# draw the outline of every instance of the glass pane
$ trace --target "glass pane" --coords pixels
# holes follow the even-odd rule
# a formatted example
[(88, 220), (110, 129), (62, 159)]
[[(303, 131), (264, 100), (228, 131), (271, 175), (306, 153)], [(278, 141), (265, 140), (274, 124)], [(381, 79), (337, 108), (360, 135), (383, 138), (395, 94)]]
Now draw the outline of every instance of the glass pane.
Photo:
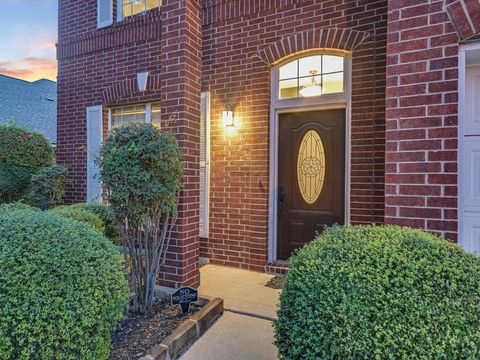
[(323, 93), (325, 94), (340, 93), (344, 91), (343, 80), (344, 82), (344, 74), (342, 73), (337, 73), (335, 74), (323, 75)]
[(311, 56), (303, 58), (299, 60), (299, 75), (300, 77), (307, 76), (311, 75), (311, 71), (316, 71), (317, 75), (322, 73), (322, 61), (321, 63), (322, 56), (318, 55), (320, 56)]
[(160, 4), (159, 0), (147, 0), (146, 5), (147, 10), (155, 8), (157, 8), (161, 5)]
[(280, 71), (279, 77), (280, 75), (280, 80), (289, 79), (298, 77), (298, 61), (295, 60), (287, 64), (280, 67)]
[(344, 70), (344, 59), (343, 57), (328, 55), (324, 55), (323, 58), (323, 73), (339, 72), (343, 72)]
[(310, 205), (315, 203), (318, 199), (322, 192), (325, 178), (326, 161), (323, 143), (317, 131), (313, 130), (309, 130), (305, 135), (300, 145), (297, 162), (297, 175), (300, 192), (305, 202)]
[(128, 17), (132, 15), (132, 4), (129, 2), (125, 3), (124, 2), (123, 9), (123, 17)]
[(161, 128), (161, 109), (160, 104), (152, 104), (152, 108), (151, 121), (152, 125), (158, 128)]
[(321, 75), (317, 75), (319, 76), (312, 76), (299, 79), (299, 92), (300, 96), (305, 97), (309, 97), (318, 96), (322, 95), (323, 91), (322, 93)]
[(297, 84), (298, 82), (296, 78), (295, 79), (285, 80), (280, 81), (280, 99), (285, 99), (298, 97), (298, 89)]
[(132, 10), (133, 14), (137, 14), (142, 12), (145, 11), (145, 0), (136, 0), (132, 2)]
[(142, 106), (133, 106), (116, 108), (112, 109), (112, 128), (123, 126), (127, 125), (132, 123), (139, 124), (145, 123), (146, 119), (146, 110), (145, 106), (141, 105)]

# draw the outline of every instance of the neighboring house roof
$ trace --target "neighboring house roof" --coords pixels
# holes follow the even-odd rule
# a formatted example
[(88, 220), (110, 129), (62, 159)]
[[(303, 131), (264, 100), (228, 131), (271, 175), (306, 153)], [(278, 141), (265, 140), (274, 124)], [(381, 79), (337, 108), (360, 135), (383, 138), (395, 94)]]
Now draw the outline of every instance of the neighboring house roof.
[(45, 135), (53, 144), (56, 144), (57, 138), (57, 84), (51, 80), (42, 79), (34, 82), (30, 82), (6, 76), (0, 74), (0, 124), (9, 123), (12, 119), (15, 124), (26, 127), (30, 130), (38, 131)]

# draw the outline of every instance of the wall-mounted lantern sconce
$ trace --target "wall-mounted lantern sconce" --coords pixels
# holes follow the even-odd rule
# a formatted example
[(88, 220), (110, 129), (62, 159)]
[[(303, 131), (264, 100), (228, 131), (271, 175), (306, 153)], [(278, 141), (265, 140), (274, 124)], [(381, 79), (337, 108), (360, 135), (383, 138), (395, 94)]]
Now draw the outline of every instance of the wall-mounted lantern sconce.
[(226, 127), (235, 127), (234, 114), (232, 110), (225, 110), (223, 111), (222, 112), (222, 122), (225, 128)]

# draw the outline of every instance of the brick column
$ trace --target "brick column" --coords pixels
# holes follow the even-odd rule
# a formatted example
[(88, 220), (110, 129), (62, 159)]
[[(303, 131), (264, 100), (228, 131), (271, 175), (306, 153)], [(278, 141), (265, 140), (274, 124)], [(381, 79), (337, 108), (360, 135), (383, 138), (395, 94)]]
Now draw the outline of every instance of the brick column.
[(401, 0), (389, 0), (389, 7), (387, 63), (386, 202), (386, 222), (425, 229), (454, 240), (457, 236), (457, 129), (458, 95), (457, 91), (458, 67), (458, 37), (444, 9), (444, 0), (421, 1)]
[(185, 166), (184, 185), (179, 204), (179, 217), (175, 234), (175, 239), (170, 248), (171, 252), (165, 268), (162, 272), (162, 285), (173, 287), (182, 285), (199, 286), (198, 262), (199, 252), (199, 185), (200, 97), (201, 55), (201, 33), (202, 29), (200, 1), (188, 0), (164, 0), (162, 7), (162, 39), (161, 62), (162, 111), (163, 119), (169, 119), (172, 115), (176, 114), (174, 122), (169, 122), (168, 126), (173, 127), (184, 155)]

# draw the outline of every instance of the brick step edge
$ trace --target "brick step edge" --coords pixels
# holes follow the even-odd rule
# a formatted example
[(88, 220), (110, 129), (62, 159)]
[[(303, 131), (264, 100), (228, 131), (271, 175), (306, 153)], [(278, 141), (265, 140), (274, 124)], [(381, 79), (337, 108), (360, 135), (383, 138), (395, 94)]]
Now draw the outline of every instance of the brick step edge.
[(138, 360), (175, 360), (185, 347), (200, 337), (224, 312), (224, 300), (219, 298), (214, 298), (206, 305), (196, 313), (189, 319), (184, 321), (174, 332), (161, 343), (153, 347), (149, 350), (147, 355), (143, 356)]

